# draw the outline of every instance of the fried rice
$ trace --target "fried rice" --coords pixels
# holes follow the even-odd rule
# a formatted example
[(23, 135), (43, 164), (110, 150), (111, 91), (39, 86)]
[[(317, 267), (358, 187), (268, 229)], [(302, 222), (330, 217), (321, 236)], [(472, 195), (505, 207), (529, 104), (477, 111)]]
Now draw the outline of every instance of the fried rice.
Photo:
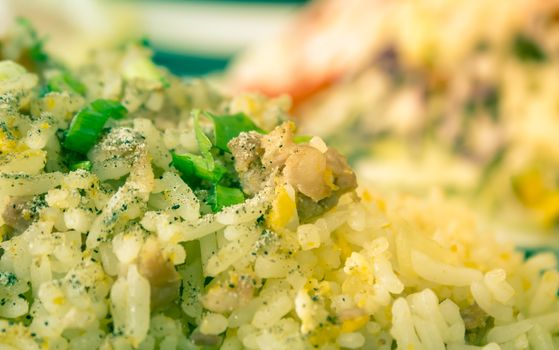
[(289, 102), (282, 98), (270, 100), (255, 95), (223, 96), (202, 80), (184, 81), (151, 63), (148, 49), (137, 43), (93, 54), (87, 64), (71, 70), (47, 55), (28, 23), (21, 22), (17, 33), (2, 42), (0, 70), (0, 349), (358, 349), (554, 349), (559, 347), (559, 275), (556, 257), (546, 252), (526, 259), (509, 243), (497, 241), (494, 234), (480, 227), (468, 209), (450, 203), (438, 192), (425, 199), (381, 194), (373, 188), (357, 188), (355, 175), (343, 157), (317, 137), (298, 135), (288, 115)]

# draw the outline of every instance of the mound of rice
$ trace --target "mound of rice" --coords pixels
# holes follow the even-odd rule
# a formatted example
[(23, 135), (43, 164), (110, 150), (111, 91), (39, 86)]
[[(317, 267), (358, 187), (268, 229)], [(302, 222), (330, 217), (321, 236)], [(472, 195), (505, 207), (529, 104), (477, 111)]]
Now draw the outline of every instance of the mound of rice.
[[(152, 64), (144, 47), (136, 45), (94, 55), (90, 64), (73, 71), (56, 63), (42, 53), (28, 30), (2, 44), (2, 56), (21, 62), (0, 61), (0, 230), (0, 349), (144, 349), (454, 349), (559, 349), (559, 276), (556, 258), (550, 254), (535, 255), (526, 261), (512, 246), (495, 241), (494, 235), (479, 228), (467, 209), (453, 206), (436, 194), (424, 200), (406, 197), (384, 198), (370, 189), (339, 191), (352, 175), (341, 158), (331, 167), (328, 147), (318, 138), (301, 138), (296, 145), (290, 138), (293, 126), (285, 123), (275, 129), (286, 117), (284, 100), (266, 100), (249, 94), (232, 98), (222, 97), (202, 81), (184, 82)], [(191, 152), (191, 159), (216, 159), (229, 153), (217, 150), (218, 137), (207, 146), (213, 130), (199, 127), (196, 108), (223, 114), (245, 113), (260, 131), (243, 132), (228, 143), (230, 149), (257, 140), (280, 149), (290, 146), (284, 162), (263, 177), (242, 167), (240, 156), (235, 159), (235, 171), (246, 199), (212, 210), (207, 192), (193, 184), (174, 156)], [(126, 118), (108, 120), (96, 144), (78, 164), (69, 160), (68, 136), (78, 117), (98, 98), (119, 101), (129, 113)], [(280, 136), (282, 143), (273, 145), (272, 135)], [(303, 155), (298, 164), (289, 161)]]

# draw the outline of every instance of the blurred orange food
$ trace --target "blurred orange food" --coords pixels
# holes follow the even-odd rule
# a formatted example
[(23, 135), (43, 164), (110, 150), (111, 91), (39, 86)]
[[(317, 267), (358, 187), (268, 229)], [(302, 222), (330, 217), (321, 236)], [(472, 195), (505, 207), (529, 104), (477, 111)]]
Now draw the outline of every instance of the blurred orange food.
[(375, 17), (379, 12), (379, 6), (376, 1), (364, 0), (332, 0), (313, 3), (297, 16), (292, 24), (279, 38), (265, 43), (246, 53), (232, 69), (231, 80), (235, 90), (256, 90), (270, 96), (276, 96), (286, 93), (291, 95), (295, 106), (313, 94), (354, 72), (367, 63), (375, 35), (379, 33), (375, 25)]

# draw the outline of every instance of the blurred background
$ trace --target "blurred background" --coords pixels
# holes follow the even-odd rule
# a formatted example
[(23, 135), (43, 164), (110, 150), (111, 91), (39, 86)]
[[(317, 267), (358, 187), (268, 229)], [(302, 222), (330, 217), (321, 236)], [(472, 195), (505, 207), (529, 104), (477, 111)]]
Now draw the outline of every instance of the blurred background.
[(303, 0), (248, 0), (240, 1), (224, 0), (220, 1), (212, 0), (192, 1), (188, 0), (146, 1), (46, 0), (0, 0), (0, 32), (7, 30), (12, 19), (17, 16), (26, 16), (48, 39), (46, 46), (49, 51), (70, 63), (83, 61), (91, 49), (119, 44), (126, 40), (143, 37), (148, 38), (158, 63), (165, 65), (177, 74), (195, 76), (223, 70), (234, 56), (244, 49), (272, 37), (282, 30), (294, 15), (307, 1)]
[(133, 1), (55, 0), (0, 0), (0, 36), (16, 16), (22, 15), (30, 19), (47, 39), (45, 48), (71, 65), (83, 62), (94, 48), (117, 46), (128, 40), (147, 38), (156, 62), (185, 77), (208, 76), (229, 94), (251, 91), (270, 96), (289, 95), (292, 100), (291, 113), (303, 133), (319, 135), (342, 151), (357, 170), (361, 181), (382, 191), (427, 195), (437, 190), (474, 208), (485, 221), (524, 246), (538, 245), (559, 246), (559, 0), (348, 0), (286, 1)]

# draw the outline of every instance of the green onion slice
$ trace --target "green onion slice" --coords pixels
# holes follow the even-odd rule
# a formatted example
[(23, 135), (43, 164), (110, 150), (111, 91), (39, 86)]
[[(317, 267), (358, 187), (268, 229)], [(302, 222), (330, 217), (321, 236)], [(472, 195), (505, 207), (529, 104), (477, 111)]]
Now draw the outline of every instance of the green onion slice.
[(82, 161), (74, 163), (69, 166), (69, 170), (73, 171), (77, 170), (82, 169), (82, 170), (91, 171), (92, 167), (92, 165), (91, 161), (89, 161), (85, 160), (87, 161)]
[(99, 138), (106, 121), (110, 118), (119, 119), (123, 118), (127, 112), (126, 108), (116, 101), (99, 99), (92, 102), (77, 113), (74, 117), (67, 132), (63, 145), (67, 149), (80, 153), (85, 154), (93, 147)]
[(86, 90), (85, 86), (68, 72), (62, 72), (48, 80), (46, 88), (46, 92), (61, 92), (69, 90), (85, 97)]
[(221, 180), (227, 171), (225, 167), (215, 163), (201, 156), (188, 153), (184, 154), (177, 154), (172, 151), (172, 163), (175, 168), (181, 172), (185, 181), (189, 184), (195, 183), (199, 179), (210, 181), (212, 183), (216, 183)]
[(199, 120), (199, 111), (195, 110), (193, 118), (194, 118), (194, 127), (195, 135), (198, 145), (200, 153), (204, 159), (213, 165), (213, 157), (211, 153), (212, 144), (208, 137), (204, 133), (200, 125)]
[(219, 116), (206, 113), (214, 122), (214, 127), (215, 143), (216, 147), (229, 153), (230, 151), (227, 145), (230, 140), (238, 136), (241, 132), (256, 131), (260, 133), (264, 133), (264, 131), (256, 126), (252, 120), (243, 113), (239, 113), (232, 115), (223, 115)]
[(213, 211), (216, 212), (220, 211), (222, 208), (230, 206), (235, 204), (242, 203), (245, 199), (243, 192), (240, 189), (227, 187), (217, 184), (214, 188), (211, 196), (209, 200)]

